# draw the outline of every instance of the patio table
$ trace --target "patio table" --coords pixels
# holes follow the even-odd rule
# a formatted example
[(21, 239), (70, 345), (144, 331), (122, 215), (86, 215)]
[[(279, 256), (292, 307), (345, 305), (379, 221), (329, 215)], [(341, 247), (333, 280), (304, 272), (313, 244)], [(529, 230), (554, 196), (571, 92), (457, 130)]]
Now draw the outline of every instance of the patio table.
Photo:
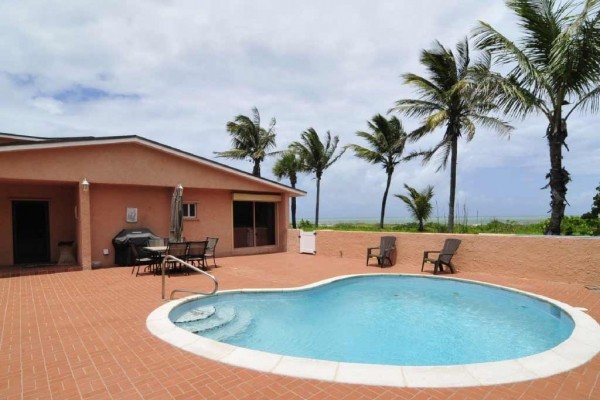
[(167, 246), (144, 246), (143, 249), (152, 253), (152, 257), (154, 261), (152, 265), (155, 274), (160, 274), (160, 266), (162, 262), (163, 257), (167, 250)]

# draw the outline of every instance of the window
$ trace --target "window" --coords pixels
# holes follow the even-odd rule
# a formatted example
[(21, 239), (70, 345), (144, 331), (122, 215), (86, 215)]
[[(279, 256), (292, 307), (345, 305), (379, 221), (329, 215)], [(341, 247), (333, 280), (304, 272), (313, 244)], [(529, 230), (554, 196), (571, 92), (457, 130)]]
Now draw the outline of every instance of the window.
[(275, 229), (276, 223), (276, 203), (268, 202), (234, 201), (233, 206), (234, 242), (234, 248), (250, 247), (272, 245), (276, 244), (276, 233)]
[(193, 219), (197, 218), (197, 203), (193, 202), (187, 202), (189, 203), (184, 202), (183, 205), (183, 217), (186, 218)]

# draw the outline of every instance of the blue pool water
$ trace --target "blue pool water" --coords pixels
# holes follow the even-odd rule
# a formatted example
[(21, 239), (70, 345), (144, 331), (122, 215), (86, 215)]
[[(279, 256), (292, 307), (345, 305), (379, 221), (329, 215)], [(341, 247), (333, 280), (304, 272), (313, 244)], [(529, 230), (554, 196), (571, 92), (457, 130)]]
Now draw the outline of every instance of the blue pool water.
[(574, 327), (573, 320), (563, 311), (551, 303), (512, 291), (461, 281), (423, 277), (387, 275), (352, 277), (307, 290), (291, 292), (227, 293), (182, 304), (171, 312), (170, 318), (180, 327), (209, 338), (242, 347), (279, 354), (344, 362), (415, 366), (420, 365), (447, 365), (507, 360), (534, 354), (550, 349), (569, 337)]

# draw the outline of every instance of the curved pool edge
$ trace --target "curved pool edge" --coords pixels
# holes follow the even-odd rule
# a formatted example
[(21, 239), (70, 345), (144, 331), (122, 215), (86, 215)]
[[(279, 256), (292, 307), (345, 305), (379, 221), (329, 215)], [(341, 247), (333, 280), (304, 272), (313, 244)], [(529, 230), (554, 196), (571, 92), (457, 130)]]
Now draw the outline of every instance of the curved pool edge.
[(567, 313), (574, 323), (574, 328), (569, 338), (547, 351), (526, 357), (502, 361), (446, 366), (400, 366), (373, 364), (349, 363), (288, 356), (243, 348), (205, 338), (178, 327), (170, 321), (169, 314), (175, 307), (204, 296), (193, 296), (172, 301), (157, 308), (147, 317), (146, 326), (153, 335), (178, 348), (212, 360), (239, 367), (293, 377), (344, 383), (399, 387), (429, 388), (482, 386), (518, 382), (542, 378), (565, 372), (587, 363), (600, 352), (600, 326), (592, 317), (570, 305), (550, 298), (513, 288), (479, 281), (452, 277), (437, 277), (415, 274), (399, 274), (375, 273), (338, 276), (299, 287), (289, 288), (246, 289), (225, 290), (218, 293), (279, 292), (302, 291), (343, 279), (364, 276), (408, 276), (426, 279), (447, 279), (484, 285), (511, 291), (542, 300), (555, 305)]

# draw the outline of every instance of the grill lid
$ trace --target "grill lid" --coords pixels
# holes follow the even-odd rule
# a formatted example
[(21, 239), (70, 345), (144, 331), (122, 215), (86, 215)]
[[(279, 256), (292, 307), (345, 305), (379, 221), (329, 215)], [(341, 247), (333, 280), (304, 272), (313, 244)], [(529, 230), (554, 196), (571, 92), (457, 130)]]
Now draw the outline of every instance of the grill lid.
[(113, 239), (113, 244), (125, 244), (132, 240), (136, 241), (146, 239), (160, 239), (160, 237), (156, 235), (150, 230), (147, 228), (135, 228), (131, 229), (124, 229), (119, 232)]

